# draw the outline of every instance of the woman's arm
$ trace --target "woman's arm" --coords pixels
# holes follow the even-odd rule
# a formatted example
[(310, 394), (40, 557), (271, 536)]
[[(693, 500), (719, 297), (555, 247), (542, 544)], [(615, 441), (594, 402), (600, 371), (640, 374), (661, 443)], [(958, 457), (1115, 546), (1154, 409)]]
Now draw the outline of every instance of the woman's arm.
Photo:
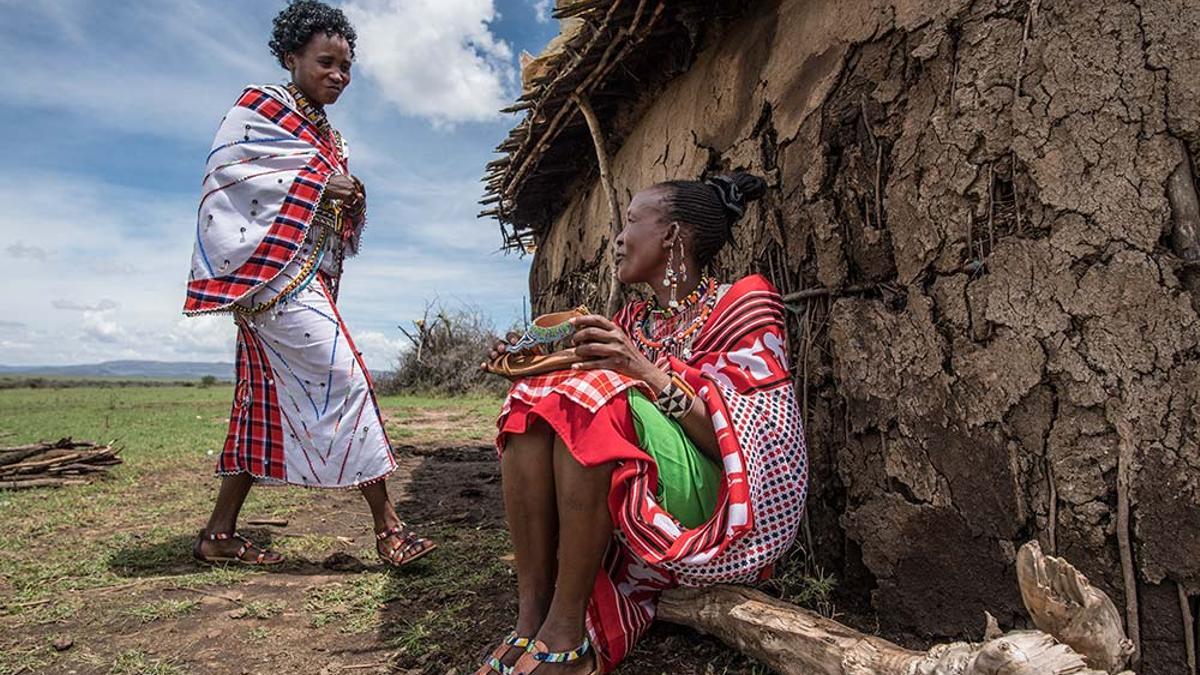
[[(671, 375), (663, 371), (642, 354), (623, 331), (610, 320), (600, 315), (589, 315), (572, 319), (576, 329), (573, 339), (576, 346), (576, 353), (591, 360), (573, 365), (574, 369), (608, 369), (645, 381), (656, 394), (672, 385)], [(692, 396), (691, 406), (686, 414), (678, 420), (686, 435), (707, 456), (717, 462), (721, 463), (721, 454), (714, 430), (704, 402), (699, 396)]]
[(683, 417), (678, 419), (681, 426), (687, 435), (703, 453), (719, 465), (722, 463), (722, 457), (715, 431), (704, 400), (698, 396), (693, 396), (691, 408)]

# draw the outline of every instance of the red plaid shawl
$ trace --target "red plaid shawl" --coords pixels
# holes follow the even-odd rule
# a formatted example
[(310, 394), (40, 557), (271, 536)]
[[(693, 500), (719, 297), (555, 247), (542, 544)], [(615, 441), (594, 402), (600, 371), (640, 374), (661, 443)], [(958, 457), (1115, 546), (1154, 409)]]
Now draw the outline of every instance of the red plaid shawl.
[[(629, 653), (653, 619), (658, 593), (671, 587), (753, 582), (769, 576), (773, 563), (788, 550), (800, 526), (807, 485), (806, 453), (800, 414), (789, 374), (782, 301), (777, 291), (763, 276), (754, 275), (735, 283), (723, 296), (693, 345), (693, 357), (687, 364), (671, 356), (668, 367), (685, 378), (705, 401), (714, 425), (725, 468), (716, 510), (708, 522), (689, 531), (656, 503), (657, 468), (639, 448), (625, 398), (615, 395), (633, 385), (630, 379), (607, 373), (609, 401), (594, 411), (567, 392), (581, 388), (570, 384), (570, 377), (532, 378), (514, 386), (500, 419), (500, 447), (506, 434), (522, 432), (534, 415), (549, 422), (580, 462), (588, 466), (616, 461), (608, 504), (617, 531), (594, 587), (588, 613), (588, 629), (607, 669), (611, 669)], [(640, 306), (633, 302), (613, 319), (628, 332)], [(586, 391), (595, 389), (595, 375), (589, 375)], [(535, 401), (530, 393), (544, 396)]]
[(288, 95), (278, 87), (248, 87), (222, 122), (210, 154), (198, 216), (195, 251), (184, 310), (188, 315), (223, 310), (271, 280), (297, 255), (328, 180), (334, 173), (349, 173), (339, 142), (325, 135), (283, 100)]

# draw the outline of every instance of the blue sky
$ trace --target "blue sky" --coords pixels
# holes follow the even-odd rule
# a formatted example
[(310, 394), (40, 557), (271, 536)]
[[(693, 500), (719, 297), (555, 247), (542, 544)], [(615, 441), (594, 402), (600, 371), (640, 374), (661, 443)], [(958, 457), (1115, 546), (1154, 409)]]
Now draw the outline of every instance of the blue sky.
[[(0, 108), (7, 157), (0, 169), (0, 257), (8, 275), (0, 299), (0, 365), (53, 365), (129, 358), (232, 361), (234, 329), (228, 316), (186, 319), (180, 314), (192, 244), (193, 220), (204, 159), (220, 119), (246, 83), (281, 82), (285, 75), (266, 48), (272, 19), (283, 0), (141, 0), (132, 3), (89, 0), (0, 1), (0, 89), (6, 100)], [(366, 182), (370, 204), (362, 254), (349, 262), (339, 305), (371, 367), (388, 368), (404, 341), (395, 325), (419, 317), (427, 301), (480, 308), (502, 327), (521, 314), (529, 260), (500, 254), (497, 223), (476, 218), (483, 166), (516, 119), (495, 112), (515, 97), (519, 80), (517, 58), (522, 49), (536, 54), (558, 30), (547, 14), (550, 0), (355, 0), (341, 3), (360, 31), (353, 82), (329, 116), (350, 142), (352, 171)]]

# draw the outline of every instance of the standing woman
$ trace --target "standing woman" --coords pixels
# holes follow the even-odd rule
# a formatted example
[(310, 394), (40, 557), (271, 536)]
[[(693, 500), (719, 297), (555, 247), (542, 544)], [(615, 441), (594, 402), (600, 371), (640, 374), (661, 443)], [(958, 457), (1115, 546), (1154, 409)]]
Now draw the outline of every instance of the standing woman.
[(184, 313), (231, 312), (238, 327), (237, 379), (227, 438), (216, 469), (223, 479), (212, 515), (193, 547), (199, 561), (273, 565), (284, 561), (281, 555), (257, 546), (236, 531), (238, 513), (254, 481), (328, 488), (359, 488), (371, 509), (379, 556), (387, 565), (400, 566), (429, 553), (436, 545), (405, 528), (388, 497), (384, 480), (396, 467), (369, 374), (335, 306), (344, 258), (357, 253), (365, 216), (365, 189), (348, 171), (346, 143), (326, 118), (325, 107), (336, 102), (350, 82), (356, 34), (343, 12), (316, 0), (294, 0), (275, 17), (270, 49), (291, 78), (287, 85), (248, 86), (224, 118), (207, 159)]
[(676, 180), (654, 185), (636, 194), (628, 207), (625, 227), (616, 240), (617, 277), (622, 284), (648, 284), (653, 296), (626, 306), (612, 320), (594, 314), (573, 319), (575, 354), (585, 360), (568, 370), (519, 379), (510, 390), (498, 422), (505, 507), (514, 546), (519, 600), (515, 631), (495, 648), (476, 675), (581, 674), (610, 670), (629, 654), (653, 619), (658, 593), (671, 587), (753, 582), (769, 575), (774, 562), (789, 548), (800, 526), (808, 474), (801, 418), (789, 373), (782, 299), (766, 278), (754, 274), (727, 285), (702, 273), (727, 241), (749, 202), (765, 193), (764, 180), (740, 173), (701, 181)]

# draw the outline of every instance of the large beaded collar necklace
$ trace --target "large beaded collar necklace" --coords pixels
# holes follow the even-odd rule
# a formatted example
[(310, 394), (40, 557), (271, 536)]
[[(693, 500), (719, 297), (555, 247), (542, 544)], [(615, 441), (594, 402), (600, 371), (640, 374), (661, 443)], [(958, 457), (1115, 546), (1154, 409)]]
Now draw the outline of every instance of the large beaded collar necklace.
[[(718, 285), (714, 278), (709, 277), (701, 280), (696, 289), (673, 308), (659, 308), (653, 299), (643, 304), (633, 324), (633, 339), (641, 351), (653, 360), (667, 352), (687, 361), (692, 357), (691, 346), (700, 330), (704, 326), (716, 305)], [(652, 318), (657, 320), (660, 326), (666, 328), (666, 334), (652, 337), (651, 322)], [(694, 314), (693, 318), (682, 325), (676, 325), (681, 319)]]

